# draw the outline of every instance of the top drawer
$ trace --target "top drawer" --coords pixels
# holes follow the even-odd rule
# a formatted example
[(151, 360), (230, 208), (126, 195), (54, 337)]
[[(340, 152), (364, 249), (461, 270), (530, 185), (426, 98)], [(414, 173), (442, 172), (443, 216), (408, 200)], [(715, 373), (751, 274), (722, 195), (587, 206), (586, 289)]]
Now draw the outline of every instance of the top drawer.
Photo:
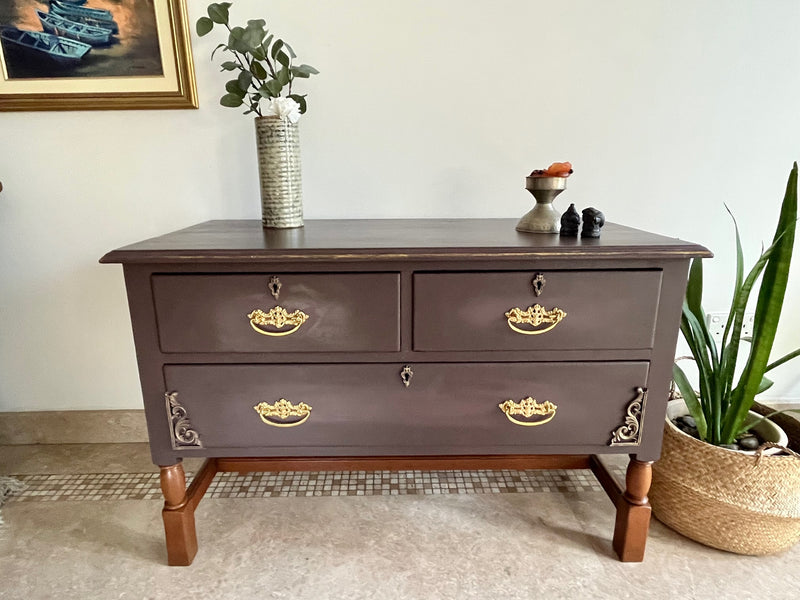
[(638, 271), (541, 271), (544, 282), (539, 295), (535, 295), (533, 281), (539, 272), (417, 273), (414, 277), (414, 350), (469, 351), (499, 350), (642, 349), (652, 348), (661, 282), (661, 272), (656, 270)]
[[(282, 352), (399, 351), (399, 273), (353, 273), (347, 274), (278, 274), (276, 283), (269, 274), (203, 275), (153, 275), (152, 285), (161, 351), (166, 352)], [(272, 293), (279, 284), (276, 299)]]

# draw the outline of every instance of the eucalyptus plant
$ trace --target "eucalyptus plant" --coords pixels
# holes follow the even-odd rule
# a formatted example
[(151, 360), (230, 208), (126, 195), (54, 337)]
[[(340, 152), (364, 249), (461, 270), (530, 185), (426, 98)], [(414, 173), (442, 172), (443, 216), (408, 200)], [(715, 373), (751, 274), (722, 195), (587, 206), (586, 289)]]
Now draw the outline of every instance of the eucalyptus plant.
[[(683, 370), (676, 364), (673, 369), (673, 378), (696, 424), (701, 439), (715, 445), (729, 444), (755, 424), (748, 419), (748, 410), (752, 407), (756, 396), (774, 384), (764, 374), (800, 355), (800, 348), (773, 362), (769, 362), (785, 296), (796, 231), (798, 203), (797, 190), (798, 167), (795, 161), (789, 177), (776, 230), (771, 244), (761, 255), (748, 273), (744, 276), (743, 255), (738, 225), (732, 214), (736, 238), (736, 270), (733, 296), (720, 347), (715, 343), (706, 324), (701, 303), (703, 288), (703, 268), (701, 259), (694, 259), (691, 265), (681, 322), (681, 331), (691, 350), (699, 375), (699, 393), (695, 392)], [(742, 326), (751, 293), (757, 289), (758, 295), (755, 309), (752, 337), (742, 336)], [(747, 356), (740, 374), (736, 377), (740, 354), (746, 346)]]
[(305, 113), (307, 106), (305, 95), (293, 93), (293, 83), (296, 78), (308, 78), (319, 71), (307, 64), (294, 65), (296, 55), (290, 45), (270, 33), (263, 19), (249, 20), (246, 27), (229, 26), (229, 14), (230, 2), (211, 3), (207, 9), (208, 16), (200, 17), (196, 24), (197, 34), (202, 37), (209, 33), (217, 25), (224, 26), (228, 31), (228, 43), (220, 43), (211, 54), (211, 59), (220, 49), (232, 58), (221, 63), (221, 70), (236, 75), (225, 84), (226, 94), (221, 97), (220, 104), (232, 108), (246, 106), (245, 114), (254, 113), (262, 117), (261, 101), (285, 96), (298, 103), (300, 113)]

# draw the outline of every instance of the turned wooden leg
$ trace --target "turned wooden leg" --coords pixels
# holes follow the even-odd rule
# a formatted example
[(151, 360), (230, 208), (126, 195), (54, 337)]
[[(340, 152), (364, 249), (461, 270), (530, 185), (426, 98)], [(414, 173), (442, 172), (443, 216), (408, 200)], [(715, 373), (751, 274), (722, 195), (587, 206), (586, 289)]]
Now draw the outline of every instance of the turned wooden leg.
[(169, 566), (187, 566), (191, 564), (197, 552), (197, 543), (194, 514), (194, 505), (190, 503), (186, 491), (186, 481), (182, 463), (160, 467), (160, 479), (161, 487), (165, 501), (162, 515), (164, 523)]
[(652, 474), (652, 461), (639, 461), (632, 456), (626, 472), (626, 488), (623, 494), (619, 496), (616, 503), (617, 509), (615, 528), (613, 540), (613, 548), (622, 562), (639, 562), (643, 560), (651, 513), (651, 509), (647, 496), (651, 484)]

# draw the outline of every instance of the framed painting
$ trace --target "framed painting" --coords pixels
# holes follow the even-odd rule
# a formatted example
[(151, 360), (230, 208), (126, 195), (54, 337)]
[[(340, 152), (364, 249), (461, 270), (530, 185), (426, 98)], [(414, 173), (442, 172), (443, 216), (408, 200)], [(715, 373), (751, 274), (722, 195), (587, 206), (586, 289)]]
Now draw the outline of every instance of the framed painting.
[(198, 108), (197, 96), (185, 0), (0, 0), (0, 111), (53, 110), (153, 109)]

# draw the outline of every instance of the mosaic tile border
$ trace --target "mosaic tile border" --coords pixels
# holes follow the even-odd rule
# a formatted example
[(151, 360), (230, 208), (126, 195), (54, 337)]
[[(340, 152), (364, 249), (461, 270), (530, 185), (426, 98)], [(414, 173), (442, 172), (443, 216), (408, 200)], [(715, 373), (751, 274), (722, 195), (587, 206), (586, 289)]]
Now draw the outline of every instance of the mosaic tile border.
[[(584, 492), (601, 491), (601, 486), (589, 470), (557, 470), (465, 470), (431, 471), (412, 470), (398, 471), (267, 472), (247, 473), (217, 473), (205, 494), (206, 498), (252, 498), (275, 497), (354, 496), (423, 495), (450, 494)], [(158, 473), (111, 474), (20, 475), (16, 476), (25, 486), (23, 490), (8, 498), (8, 502), (32, 502), (118, 500), (158, 500), (162, 498)], [(624, 478), (624, 469), (611, 468), (616, 477)], [(193, 475), (187, 472), (187, 483)]]

